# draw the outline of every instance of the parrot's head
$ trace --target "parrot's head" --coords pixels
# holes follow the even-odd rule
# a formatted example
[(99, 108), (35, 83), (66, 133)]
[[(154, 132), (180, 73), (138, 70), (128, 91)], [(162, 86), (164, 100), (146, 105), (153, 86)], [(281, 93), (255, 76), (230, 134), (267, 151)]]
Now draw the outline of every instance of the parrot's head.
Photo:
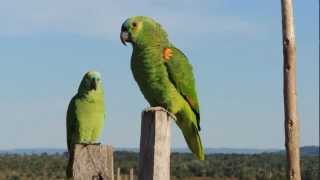
[(160, 24), (156, 22), (156, 21), (149, 17), (143, 16), (135, 16), (130, 18), (129, 18), (122, 24), (120, 36), (121, 41), (125, 46), (127, 41), (128, 42), (134, 45), (139, 45), (143, 46), (150, 45), (156, 45), (160, 43), (162, 41), (166, 41), (167, 39), (167, 34)]
[(84, 76), (80, 84), (79, 88), (79, 92), (83, 92), (86, 93), (92, 91), (100, 91), (102, 92), (103, 87), (102, 83), (101, 74), (99, 72), (95, 71), (88, 71)]

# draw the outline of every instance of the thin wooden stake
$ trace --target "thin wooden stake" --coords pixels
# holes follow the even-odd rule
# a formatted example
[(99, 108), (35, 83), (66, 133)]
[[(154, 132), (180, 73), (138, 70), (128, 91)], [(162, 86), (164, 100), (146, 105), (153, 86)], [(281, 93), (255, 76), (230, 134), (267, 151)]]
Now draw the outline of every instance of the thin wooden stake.
[(130, 168), (130, 180), (133, 180), (133, 176), (134, 172), (133, 174), (133, 168)]
[(121, 180), (120, 169), (121, 168), (117, 168), (117, 180)]

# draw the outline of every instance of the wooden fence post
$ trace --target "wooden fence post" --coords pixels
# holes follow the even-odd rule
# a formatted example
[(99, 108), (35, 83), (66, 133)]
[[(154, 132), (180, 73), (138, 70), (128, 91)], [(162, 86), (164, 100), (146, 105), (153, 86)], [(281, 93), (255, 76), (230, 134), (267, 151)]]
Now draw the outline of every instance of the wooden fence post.
[(129, 180), (134, 180), (133, 174), (134, 176), (133, 169), (134, 168), (130, 168), (130, 172), (129, 176), (130, 174), (129, 178), (130, 176)]
[(142, 112), (141, 133), (140, 141), (139, 172), (139, 180), (170, 180), (170, 156), (171, 134), (171, 117), (165, 109), (161, 107), (152, 107)]
[(73, 178), (71, 179), (78, 180), (88, 180), (86, 179), (95, 180), (114, 180), (113, 173), (113, 150), (111, 146), (107, 145), (88, 145), (76, 144), (75, 146), (73, 162), (68, 162), (72, 164), (72, 170)]

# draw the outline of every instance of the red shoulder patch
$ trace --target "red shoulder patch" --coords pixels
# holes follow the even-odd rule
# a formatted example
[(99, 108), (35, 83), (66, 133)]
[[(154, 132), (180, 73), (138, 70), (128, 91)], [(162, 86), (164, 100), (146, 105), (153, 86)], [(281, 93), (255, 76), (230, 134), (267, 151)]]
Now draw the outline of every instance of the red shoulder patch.
[(172, 50), (169, 48), (164, 48), (163, 50), (163, 54), (162, 55), (165, 62), (168, 62), (172, 56), (173, 54)]

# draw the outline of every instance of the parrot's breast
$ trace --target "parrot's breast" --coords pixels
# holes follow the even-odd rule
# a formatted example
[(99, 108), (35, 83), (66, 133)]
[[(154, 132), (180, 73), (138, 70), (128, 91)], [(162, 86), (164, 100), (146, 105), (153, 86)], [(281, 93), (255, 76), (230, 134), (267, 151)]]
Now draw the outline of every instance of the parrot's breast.
[(175, 99), (175, 97), (179, 96), (177, 91), (171, 82), (166, 68), (162, 59), (162, 51), (158, 48), (153, 49), (151, 48), (146, 48), (142, 51), (134, 50), (131, 59), (131, 67), (133, 75), (138, 84), (140, 89), (147, 100), (151, 106), (161, 106), (166, 108), (170, 110), (172, 104)]
[(76, 112), (78, 128), (77, 132), (79, 133), (79, 137), (78, 141), (81, 142), (95, 142), (101, 135), (102, 130), (104, 125), (105, 111), (105, 107), (103, 99), (96, 101), (87, 101), (86, 99), (82, 99), (77, 102), (76, 103)]

